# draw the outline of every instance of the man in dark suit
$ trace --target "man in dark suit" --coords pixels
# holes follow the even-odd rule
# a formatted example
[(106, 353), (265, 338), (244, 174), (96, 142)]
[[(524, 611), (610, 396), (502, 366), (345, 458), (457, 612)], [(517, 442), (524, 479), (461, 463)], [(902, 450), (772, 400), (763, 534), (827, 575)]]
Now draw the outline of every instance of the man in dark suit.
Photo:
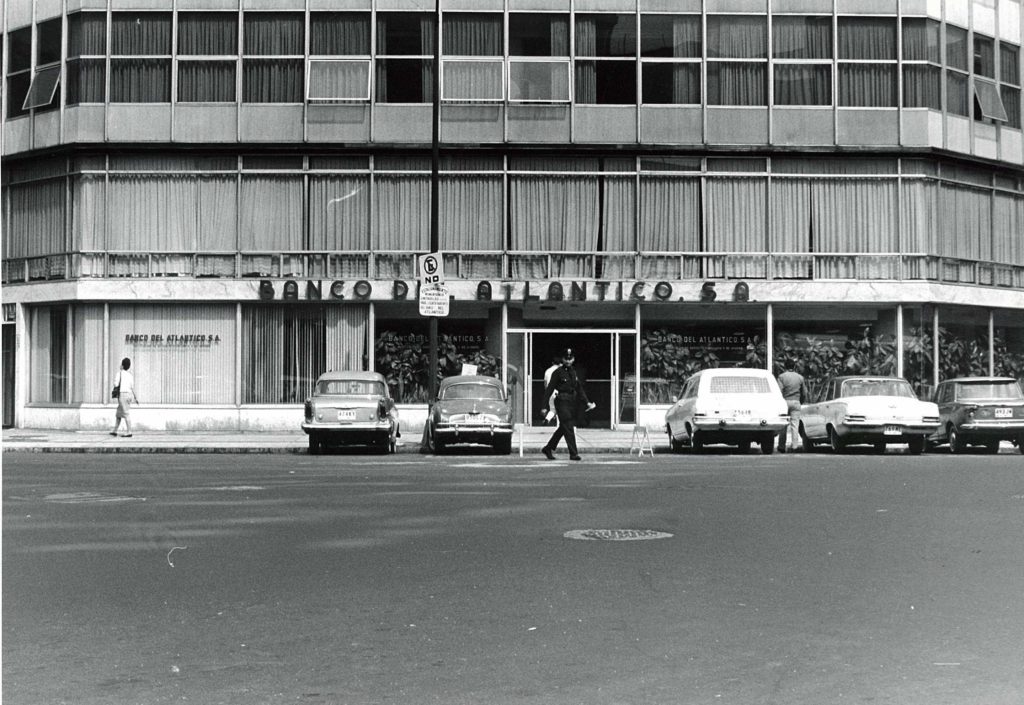
[(544, 393), (544, 399), (550, 399), (554, 393), (554, 405), (558, 421), (558, 426), (548, 442), (542, 449), (543, 454), (550, 460), (554, 459), (554, 451), (559, 441), (564, 437), (572, 460), (580, 461), (575, 434), (576, 417), (579, 409), (585, 405), (586, 410), (594, 409), (595, 404), (590, 402), (573, 366), (575, 357), (572, 349), (566, 349), (563, 354), (561, 366), (553, 372)]

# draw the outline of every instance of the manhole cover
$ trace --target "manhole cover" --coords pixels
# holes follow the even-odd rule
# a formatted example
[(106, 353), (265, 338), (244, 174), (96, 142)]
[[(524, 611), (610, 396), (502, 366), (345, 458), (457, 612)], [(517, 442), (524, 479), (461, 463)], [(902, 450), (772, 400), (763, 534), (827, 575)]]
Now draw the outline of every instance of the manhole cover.
[(673, 534), (654, 530), (640, 529), (587, 529), (585, 530), (573, 530), (566, 532), (563, 536), (570, 539), (579, 540), (621, 541), (654, 540), (654, 539), (671, 538)]

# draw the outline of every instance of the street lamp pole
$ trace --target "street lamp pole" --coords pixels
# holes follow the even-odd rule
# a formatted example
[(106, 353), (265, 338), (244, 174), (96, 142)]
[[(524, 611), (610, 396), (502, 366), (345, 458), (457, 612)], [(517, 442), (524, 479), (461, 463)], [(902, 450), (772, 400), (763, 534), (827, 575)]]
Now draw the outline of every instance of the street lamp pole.
[[(430, 248), (431, 253), (439, 251), (439, 182), (440, 74), (440, 0), (435, 0), (433, 36), (432, 97), (432, 142), (431, 165)], [(438, 316), (429, 316), (429, 324), (428, 403), (433, 403), (437, 393), (438, 349)]]

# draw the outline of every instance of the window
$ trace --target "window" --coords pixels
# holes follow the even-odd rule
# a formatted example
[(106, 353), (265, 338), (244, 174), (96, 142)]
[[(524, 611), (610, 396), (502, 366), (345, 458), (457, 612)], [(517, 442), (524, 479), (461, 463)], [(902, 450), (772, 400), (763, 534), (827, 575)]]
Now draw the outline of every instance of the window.
[(75, 105), (85, 103), (103, 103), (106, 99), (106, 75), (107, 27), (106, 14), (102, 12), (80, 12), (68, 15), (68, 59), (66, 69), (65, 101), (67, 105)]
[(980, 79), (974, 78), (975, 120), (987, 119), (1003, 122), (1007, 122), (1007, 114), (995, 83)]
[(27, 27), (8, 32), (7, 39), (8, 58), (7, 77), (7, 118), (28, 114), (29, 110), (23, 107), (28, 94), (31, 82), (32, 42), (32, 27)]
[(707, 101), (709, 105), (757, 106), (767, 105), (767, 23), (765, 17), (741, 15), (712, 15), (707, 17)]
[(303, 103), (305, 40), (305, 22), (303, 12), (245, 12), (243, 18), (243, 103)]
[(1000, 96), (1007, 115), (1006, 126), (1017, 128), (1021, 128), (1021, 98), (1019, 64), (1019, 47), (1002, 42), (1000, 46)]
[(635, 55), (637, 39), (635, 15), (619, 14), (576, 14), (575, 35), (575, 101), (582, 104), (633, 104), (637, 103)]
[(56, 108), (59, 104), (57, 89), (60, 77), (62, 29), (60, 18), (38, 23), (36, 30), (36, 56), (35, 71), (23, 106), (24, 110), (33, 109), (39, 110)]
[(151, 103), (170, 102), (171, 82), (171, 13), (145, 12), (116, 12), (112, 14), (111, 35), (111, 73), (110, 102), (131, 103)]
[[(315, 12), (310, 15), (310, 59), (308, 76), (307, 99), (317, 101), (368, 101), (370, 96), (370, 14), (363, 12)], [(313, 58), (313, 57), (357, 57), (361, 58), (331, 59)]]
[(773, 21), (774, 92), (774, 105), (832, 105), (832, 80), (831, 61), (833, 53), (831, 16), (774, 16)]
[(897, 103), (897, 78), (896, 19), (886, 17), (839, 17), (838, 23), (839, 95), (839, 105), (846, 107), (895, 107)]
[(701, 104), (701, 67), (700, 60), (702, 52), (701, 19), (699, 15), (679, 15), (645, 14), (641, 16), (640, 46), (642, 61), (642, 103), (647, 104)]
[(433, 99), (434, 20), (430, 13), (393, 12), (377, 12), (375, 79), (376, 102), (384, 103), (431, 103)]
[(929, 108), (941, 111), (941, 64), (939, 32), (941, 24), (934, 20), (923, 18), (904, 18), (902, 39), (903, 77), (903, 106), (907, 108)]
[(496, 13), (446, 13), (443, 18), (442, 31), (442, 52), (444, 56), (441, 67), (441, 98), (447, 101), (499, 101), (504, 99), (503, 79), (504, 65), (502, 57), (504, 52), (503, 16)]
[(974, 39), (974, 74), (994, 79), (995, 77), (995, 66), (994, 39), (975, 34)]
[(181, 12), (178, 16), (178, 102), (225, 102), (232, 103), (236, 101), (236, 69), (238, 50), (238, 14), (230, 12)]
[(947, 111), (952, 114), (966, 116), (970, 114), (969, 110), (970, 106), (968, 95), (968, 75), (967, 30), (947, 24), (946, 29), (946, 77)]
[(569, 19), (567, 14), (543, 13), (509, 13), (509, 100), (516, 102), (568, 102), (570, 98)]

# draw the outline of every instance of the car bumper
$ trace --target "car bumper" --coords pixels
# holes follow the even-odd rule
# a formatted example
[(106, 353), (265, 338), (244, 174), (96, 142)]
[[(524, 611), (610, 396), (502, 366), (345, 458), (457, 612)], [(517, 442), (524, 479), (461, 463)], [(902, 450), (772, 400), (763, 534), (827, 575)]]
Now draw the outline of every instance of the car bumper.
[(384, 420), (377, 422), (331, 423), (303, 422), (302, 429), (307, 435), (314, 434), (322, 438), (345, 439), (350, 439), (354, 441), (360, 438), (377, 438), (390, 435), (394, 425), (389, 421)]
[(938, 424), (909, 423), (899, 422), (884, 423), (871, 421), (860, 423), (845, 422), (838, 425), (836, 430), (839, 437), (851, 442), (864, 441), (884, 441), (896, 443), (903, 442), (915, 438), (926, 437), (934, 433), (939, 428)]
[(1012, 439), (1024, 435), (1024, 421), (1013, 419), (1008, 420), (977, 420), (962, 424), (956, 427), (961, 436), (974, 438), (1001, 439)]
[(777, 417), (772, 419), (764, 420), (760, 419), (718, 418), (694, 419), (692, 423), (695, 429), (706, 434), (749, 435), (768, 433), (778, 434), (787, 428), (789, 423), (788, 417)]
[(435, 426), (433, 430), (435, 438), (446, 443), (492, 443), (499, 438), (511, 438), (514, 429), (509, 425), (505, 424), (448, 424)]

